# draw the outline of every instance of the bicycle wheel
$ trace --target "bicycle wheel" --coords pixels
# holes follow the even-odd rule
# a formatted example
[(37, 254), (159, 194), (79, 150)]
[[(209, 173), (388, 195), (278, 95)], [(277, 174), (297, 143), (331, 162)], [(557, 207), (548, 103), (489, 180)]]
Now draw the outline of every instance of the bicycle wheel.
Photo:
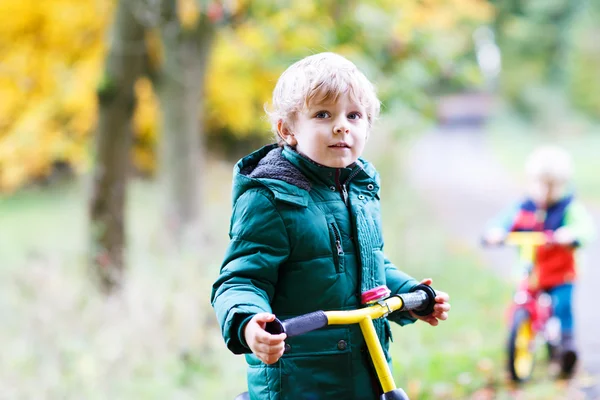
[(531, 319), (529, 314), (525, 309), (520, 309), (515, 312), (508, 342), (508, 368), (511, 378), (514, 382), (523, 382), (527, 380), (531, 377), (535, 363), (534, 344), (535, 336), (531, 324)]

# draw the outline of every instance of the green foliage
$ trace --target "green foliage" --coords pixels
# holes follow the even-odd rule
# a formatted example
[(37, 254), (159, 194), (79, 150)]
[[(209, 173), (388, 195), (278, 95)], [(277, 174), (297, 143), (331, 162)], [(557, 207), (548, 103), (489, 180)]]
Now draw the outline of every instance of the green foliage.
[(532, 103), (528, 91), (546, 87), (565, 92), (570, 103), (594, 118), (600, 117), (600, 82), (595, 75), (600, 67), (600, 51), (594, 38), (598, 36), (597, 24), (600, 14), (596, 2), (580, 0), (549, 0), (521, 1), (515, 0), (510, 2), (493, 2), (497, 9), (495, 24), (503, 57), (502, 91), (523, 115), (533, 120), (538, 118), (541, 110), (547, 105), (544, 101)]
[(598, 44), (597, 38), (600, 33), (598, 22), (600, 19), (600, 6), (594, 2), (589, 2), (588, 8), (581, 10), (574, 25), (572, 59), (569, 65), (570, 69), (569, 94), (574, 104), (580, 109), (599, 120), (600, 118), (600, 79), (597, 72), (600, 71), (600, 47)]
[(118, 86), (115, 84), (114, 80), (109, 75), (105, 73), (100, 80), (97, 91), (99, 101), (102, 102), (107, 103), (111, 102), (114, 98), (118, 90)]
[[(178, 0), (174, 6), (175, 22), (181, 24), (187, 34), (193, 34), (201, 17), (220, 27), (220, 33), (213, 51), (207, 77), (205, 123), (214, 143), (225, 133), (234, 138), (245, 140), (250, 137), (266, 140), (269, 134), (263, 108), (280, 73), (293, 62), (309, 54), (324, 51), (337, 51), (354, 60), (379, 87), (385, 111), (411, 114), (414, 121), (430, 114), (433, 108), (431, 93), (449, 88), (456, 89), (477, 86), (479, 78), (473, 65), (470, 37), (473, 27), (490, 20), (492, 8), (479, 0), (430, 0), (425, 2), (380, 0), (370, 2), (322, 0), (241, 1)], [(107, 43), (105, 39), (115, 2), (67, 0), (44, 2), (43, 6), (29, 0), (18, 2), (4, 2), (0, 5), (2, 62), (8, 72), (0, 76), (0, 93), (3, 99), (0, 109), (0, 190), (11, 191), (32, 180), (50, 175), (54, 161), (68, 163), (77, 171), (85, 171), (89, 163), (89, 146), (96, 122), (98, 88), (101, 96), (114, 89), (102, 76), (102, 65)], [(156, 147), (159, 110), (150, 81), (142, 78), (136, 87), (137, 101), (134, 120), (135, 146), (133, 161), (138, 170), (151, 175), (156, 167)], [(155, 68), (164, 62), (160, 39), (150, 28), (146, 36), (150, 66)], [(138, 10), (137, 17), (148, 17), (153, 10)]]

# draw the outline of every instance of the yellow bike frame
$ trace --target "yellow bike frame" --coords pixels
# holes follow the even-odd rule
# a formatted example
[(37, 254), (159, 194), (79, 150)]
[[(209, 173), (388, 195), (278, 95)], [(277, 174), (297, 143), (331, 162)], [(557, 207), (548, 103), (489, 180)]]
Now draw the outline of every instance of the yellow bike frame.
[[(390, 368), (386, 360), (385, 355), (372, 320), (384, 317), (395, 311), (412, 311), (418, 315), (428, 315), (432, 313), (435, 305), (435, 291), (427, 285), (420, 284), (413, 288), (410, 293), (399, 294), (384, 298), (377, 296), (377, 290), (373, 301), (368, 301), (366, 307), (352, 310), (338, 311), (316, 311), (283, 321), (277, 319), (267, 324), (266, 331), (272, 334), (286, 333), (290, 337), (296, 336), (331, 325), (344, 325), (359, 324), (379, 381), (384, 393), (381, 398), (409, 400), (402, 389), (396, 387)], [(383, 296), (389, 295), (389, 290), (385, 289)]]
[(345, 311), (326, 311), (325, 314), (328, 320), (328, 325), (336, 325), (359, 324), (381, 384), (384, 392), (388, 392), (397, 389), (393, 377), (374, 327), (373, 320), (383, 317), (392, 312), (402, 309), (404, 305), (403, 299), (397, 296), (394, 296), (378, 302), (371, 306), (361, 309)]
[(519, 247), (521, 252), (519, 252), (521, 261), (528, 264), (533, 263), (535, 258), (535, 252), (538, 247), (547, 243), (547, 238), (545, 234), (541, 232), (510, 232), (505, 239), (505, 244)]

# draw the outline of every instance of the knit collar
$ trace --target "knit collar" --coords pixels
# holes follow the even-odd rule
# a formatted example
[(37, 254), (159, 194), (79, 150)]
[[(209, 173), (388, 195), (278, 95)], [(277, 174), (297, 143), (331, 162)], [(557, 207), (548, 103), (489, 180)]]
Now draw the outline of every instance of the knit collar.
[(315, 162), (304, 155), (298, 152), (294, 149), (286, 145), (283, 150), (282, 155), (312, 181), (322, 183), (329, 187), (333, 186), (337, 188), (339, 186), (346, 183), (355, 176), (362, 171), (362, 164), (360, 160), (345, 168), (336, 168), (324, 166)]

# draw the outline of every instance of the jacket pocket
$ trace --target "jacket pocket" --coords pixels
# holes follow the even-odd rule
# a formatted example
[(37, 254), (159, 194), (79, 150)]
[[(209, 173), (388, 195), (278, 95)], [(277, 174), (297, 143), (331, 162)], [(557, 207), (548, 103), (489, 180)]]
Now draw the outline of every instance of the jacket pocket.
[(313, 399), (318, 400), (327, 398), (348, 399), (354, 398), (352, 391), (352, 343), (349, 329), (345, 327), (330, 327), (285, 340), (290, 349), (280, 358), (281, 368), (281, 386), (282, 400), (301, 399)]
[(327, 220), (330, 236), (333, 259), (335, 267), (337, 273), (340, 273), (344, 271), (344, 254), (342, 237), (341, 232), (335, 220), (332, 216), (328, 216)]
[(270, 400), (319, 400), (328, 398), (345, 399), (354, 399), (353, 389), (352, 346), (350, 331), (348, 328), (333, 327), (315, 331), (299, 336), (288, 338), (286, 342), (288, 350), (279, 361), (271, 365), (264, 364), (253, 354), (247, 354), (246, 359), (248, 366), (248, 388), (251, 399)]
[(352, 358), (351, 353), (338, 353), (340, 354), (314, 355), (309, 355), (287, 358), (282, 360), (280, 388), (281, 400), (312, 400), (335, 399), (351, 399), (355, 398), (353, 391)]

